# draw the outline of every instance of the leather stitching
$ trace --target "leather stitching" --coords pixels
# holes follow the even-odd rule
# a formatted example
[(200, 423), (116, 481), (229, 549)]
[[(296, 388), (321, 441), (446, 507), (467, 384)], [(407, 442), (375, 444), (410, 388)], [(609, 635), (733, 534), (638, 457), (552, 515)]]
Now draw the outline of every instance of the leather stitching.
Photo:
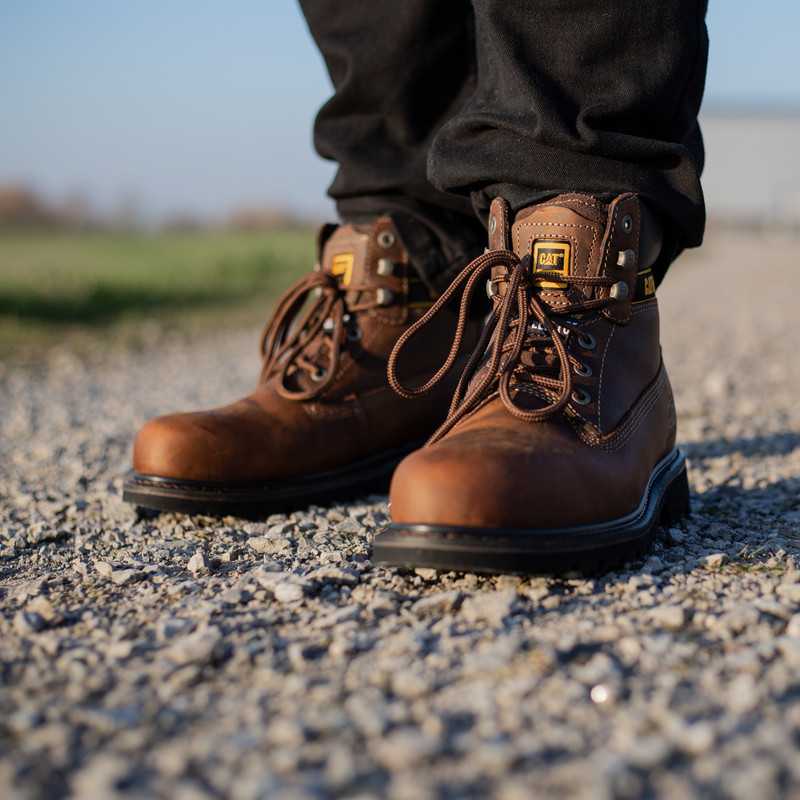
[(616, 329), (612, 328), (604, 349), (598, 379), (598, 390), (597, 403), (598, 407), (597, 416), (597, 426), (600, 431), (603, 432), (602, 415), (602, 407), (603, 387), (604, 371), (607, 357), (611, 342), (613, 338)]
[(605, 438), (598, 433), (590, 434), (585, 427), (576, 425), (574, 420), (570, 420), (582, 440), (591, 446), (600, 448), (606, 452), (611, 453), (618, 451), (627, 443), (641, 426), (663, 393), (668, 384), (666, 371), (662, 362), (658, 375), (628, 413), (619, 427)]

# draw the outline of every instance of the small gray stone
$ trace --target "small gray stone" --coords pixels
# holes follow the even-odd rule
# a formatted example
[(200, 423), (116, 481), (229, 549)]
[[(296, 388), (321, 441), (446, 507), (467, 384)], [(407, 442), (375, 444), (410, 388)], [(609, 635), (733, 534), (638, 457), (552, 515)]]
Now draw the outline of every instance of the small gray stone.
[(235, 606), (249, 602), (252, 598), (252, 594), (243, 587), (235, 586), (224, 591), (219, 597), (220, 601), (226, 605)]
[(360, 582), (360, 573), (354, 570), (330, 564), (318, 568), (307, 574), (305, 578), (312, 580), (328, 583), (332, 583), (353, 586)]
[(218, 654), (223, 639), (221, 631), (215, 625), (206, 628), (202, 628), (187, 636), (174, 640), (172, 645), (165, 652), (165, 656), (178, 666), (192, 665), (202, 666), (212, 661)]
[(272, 561), (262, 561), (255, 570), (255, 577), (258, 581), (260, 575), (268, 575), (283, 572), (283, 566), (280, 562)]
[(791, 611), (781, 604), (770, 599), (758, 599), (754, 604), (762, 613), (767, 614), (776, 618), (788, 621), (792, 615)]
[(712, 750), (715, 742), (715, 736), (713, 727), (709, 722), (703, 721), (699, 721), (688, 724), (685, 724), (680, 727), (680, 731), (675, 740), (675, 744), (685, 753), (692, 756), (700, 756)]
[(285, 553), (292, 550), (292, 542), (284, 538), (250, 537), (247, 541), (248, 546), (257, 553), (271, 555)]
[(398, 601), (395, 596), (391, 593), (383, 591), (377, 591), (372, 594), (368, 604), (368, 608), (371, 614), (377, 617), (385, 616), (396, 613), (398, 606)]
[(209, 560), (206, 554), (203, 550), (197, 550), (189, 560), (187, 564), (188, 571), (195, 575), (206, 575), (210, 573)]
[(339, 608), (321, 617), (316, 618), (313, 623), (314, 628), (325, 629), (334, 628), (348, 622), (358, 619), (361, 608), (357, 605), (352, 605)]
[(405, 730), (401, 729), (388, 734), (377, 745), (377, 757), (389, 769), (395, 770), (413, 767), (435, 756), (441, 751), (442, 743), (416, 730)]
[(302, 585), (294, 582), (283, 581), (274, 585), (272, 590), (275, 599), (281, 603), (292, 603), (303, 599), (305, 593)]
[(800, 605), (800, 583), (783, 583), (783, 582), (777, 586), (776, 593), (779, 597), (793, 604)]
[(668, 539), (671, 544), (678, 545), (682, 544), (685, 540), (686, 537), (683, 531), (678, 528), (669, 528), (667, 534), (668, 532)]
[(107, 562), (103, 561), (94, 561), (94, 567), (98, 574), (99, 574), (103, 577), (109, 578), (112, 576), (114, 569), (113, 565)]
[(363, 526), (355, 519), (351, 517), (348, 517), (335, 524), (334, 529), (337, 533), (348, 534), (360, 534), (363, 530)]
[(648, 614), (651, 620), (656, 624), (661, 627), (676, 629), (680, 628), (684, 625), (685, 619), (685, 611), (681, 606), (666, 604), (664, 605), (657, 605), (648, 610)]
[(452, 590), (450, 591), (442, 592), (426, 597), (422, 598), (414, 603), (411, 608), (412, 613), (420, 617), (435, 616), (441, 616), (449, 613), (455, 610), (460, 606), (463, 596), (458, 590)]
[(466, 598), (461, 607), (461, 613), (467, 622), (472, 624), (482, 621), (494, 626), (500, 626), (504, 619), (516, 612), (520, 606), (520, 598), (514, 588), (508, 588), (484, 593), (478, 593)]
[(93, 797), (99, 798), (112, 797), (115, 793), (117, 784), (131, 771), (131, 766), (124, 757), (110, 753), (98, 753), (90, 757), (72, 776), (71, 785), (73, 796), (86, 798)]
[(274, 524), (269, 527), (264, 535), (266, 538), (277, 539), (285, 539), (291, 537), (294, 529), (294, 524), (290, 522), (279, 522), (281, 523)]
[(120, 586), (127, 586), (145, 580), (147, 576), (143, 570), (129, 568), (127, 569), (119, 569), (113, 570), (110, 577), (113, 583)]
[(758, 686), (752, 675), (746, 673), (742, 673), (733, 678), (728, 687), (726, 709), (739, 715), (746, 714), (755, 709), (761, 701)]
[(800, 639), (787, 636), (779, 636), (774, 641), (777, 649), (783, 657), (787, 665), (791, 668), (796, 669), (800, 668)]
[(718, 617), (714, 628), (726, 631), (734, 635), (738, 635), (749, 629), (753, 628), (758, 624), (760, 617), (759, 611), (754, 605), (747, 603), (741, 603)]
[(156, 627), (156, 636), (162, 641), (169, 640), (187, 633), (195, 628), (195, 623), (191, 620), (179, 617), (166, 617), (158, 620)]
[(785, 635), (792, 638), (800, 638), (800, 613), (791, 616), (787, 624)]
[(663, 737), (655, 735), (650, 735), (637, 738), (626, 754), (627, 761), (638, 769), (650, 771), (667, 762), (673, 751), (673, 745)]
[(47, 625), (46, 621), (39, 613), (31, 611), (19, 610), (14, 617), (14, 628), (15, 632), (21, 635), (26, 635), (44, 630)]

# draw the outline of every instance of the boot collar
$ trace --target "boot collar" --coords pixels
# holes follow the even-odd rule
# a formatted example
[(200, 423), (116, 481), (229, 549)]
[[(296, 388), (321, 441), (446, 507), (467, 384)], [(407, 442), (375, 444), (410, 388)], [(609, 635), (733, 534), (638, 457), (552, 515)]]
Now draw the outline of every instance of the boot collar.
[[(650, 268), (661, 250), (661, 230), (635, 194), (624, 194), (607, 204), (587, 195), (563, 194), (541, 203), (521, 209), (513, 215), (503, 199), (498, 197), (492, 202), (489, 219), (489, 250), (510, 250), (527, 263), (541, 301), (552, 308), (585, 300), (609, 299), (602, 313), (613, 322), (624, 323), (630, 319), (632, 304), (652, 299), (656, 289)], [(614, 280), (610, 285), (590, 285), (576, 286), (569, 281), (570, 277), (587, 278), (607, 277)], [(497, 296), (501, 298), (506, 286), (497, 282)], [(491, 277), (498, 278), (503, 267), (498, 267)]]

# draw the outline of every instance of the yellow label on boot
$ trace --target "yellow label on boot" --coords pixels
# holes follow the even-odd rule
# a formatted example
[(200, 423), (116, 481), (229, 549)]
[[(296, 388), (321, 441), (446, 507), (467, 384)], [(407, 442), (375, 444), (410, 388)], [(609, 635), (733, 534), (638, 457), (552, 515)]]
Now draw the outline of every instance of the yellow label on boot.
[(333, 256), (331, 263), (331, 273), (338, 280), (341, 285), (349, 285), (351, 281), (355, 257), (353, 253), (342, 253)]
[(643, 303), (654, 298), (656, 290), (655, 279), (649, 267), (643, 271), (638, 273), (633, 300), (633, 304)]
[[(565, 242), (538, 241), (534, 244), (533, 255), (533, 272), (555, 272), (564, 275), (568, 274), (570, 259), (570, 244)], [(541, 281), (539, 285), (544, 288), (553, 288), (562, 289), (566, 287), (568, 283), (548, 281)]]

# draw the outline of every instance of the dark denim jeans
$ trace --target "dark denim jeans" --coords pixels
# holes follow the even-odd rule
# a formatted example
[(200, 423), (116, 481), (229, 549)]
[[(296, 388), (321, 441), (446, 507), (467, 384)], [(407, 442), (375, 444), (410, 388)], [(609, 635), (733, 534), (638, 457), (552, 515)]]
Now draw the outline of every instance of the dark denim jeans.
[[(481, 250), (485, 236), (481, 225), (493, 196), (502, 196), (516, 209), (561, 192), (579, 191), (606, 198), (628, 191), (638, 192), (659, 213), (667, 225), (669, 245), (659, 266), (659, 279), (678, 250), (701, 243), (705, 214), (699, 176), (704, 156), (697, 116), (703, 92), (708, 45), (705, 23), (706, 0), (300, 0), (307, 22), (328, 66), (335, 92), (316, 117), (315, 144), (320, 155), (337, 161), (340, 167), (329, 191), (344, 219), (352, 220), (387, 212), (401, 212), (416, 250), (430, 254), (417, 266), (440, 286), (463, 260)], [(427, 237), (439, 241), (441, 248), (425, 248)]]

